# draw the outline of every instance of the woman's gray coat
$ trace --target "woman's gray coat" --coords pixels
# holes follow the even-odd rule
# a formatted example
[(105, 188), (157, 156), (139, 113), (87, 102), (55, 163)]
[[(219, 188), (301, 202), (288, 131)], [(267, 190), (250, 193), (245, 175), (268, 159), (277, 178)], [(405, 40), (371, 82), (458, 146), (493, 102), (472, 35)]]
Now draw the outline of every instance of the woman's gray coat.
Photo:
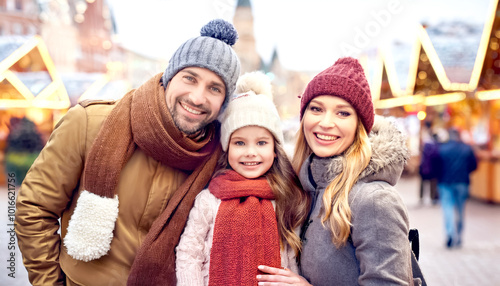
[(343, 167), (341, 155), (327, 158), (321, 158), (311, 155), (302, 166), (299, 176), (304, 189), (309, 192), (313, 199), (313, 207), (308, 221), (302, 229), (303, 247), (300, 263), (301, 274), (314, 286), (327, 285), (412, 285), (411, 260), (411, 251), (408, 239), (409, 223), (406, 207), (397, 191), (394, 187), (401, 175), (405, 164), (409, 157), (405, 136), (389, 121), (380, 117), (376, 117), (375, 123), (369, 136), (372, 147), (372, 157), (367, 167), (361, 174), (349, 195), (349, 203), (352, 213), (352, 224), (350, 240), (342, 247), (336, 249), (331, 239), (331, 231), (321, 224), (321, 220), (324, 215), (322, 198), (326, 187), (341, 171)]

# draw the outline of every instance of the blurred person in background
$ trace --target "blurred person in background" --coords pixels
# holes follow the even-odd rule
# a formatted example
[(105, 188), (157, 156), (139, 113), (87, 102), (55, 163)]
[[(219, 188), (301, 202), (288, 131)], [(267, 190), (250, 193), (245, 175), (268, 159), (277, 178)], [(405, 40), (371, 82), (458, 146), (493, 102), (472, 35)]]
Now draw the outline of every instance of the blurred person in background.
[(438, 189), (444, 217), (446, 236), (446, 247), (450, 248), (455, 247), (460, 247), (462, 242), (462, 235), (464, 223), (464, 210), (466, 201), (469, 196), (470, 173), (477, 169), (477, 160), (472, 147), (462, 141), (458, 130), (451, 127), (448, 131), (449, 140), (439, 145), (440, 164), (442, 168), (438, 181)]
[[(20, 189), (17, 200), (16, 231), (24, 264), (28, 271), (30, 282), (35, 285), (175, 285), (175, 249), (196, 196), (209, 182), (220, 154), (219, 124), (214, 121), (233, 93), (240, 70), (240, 62), (232, 47), (238, 38), (234, 25), (222, 20), (213, 20), (203, 27), (199, 36), (188, 40), (180, 46), (171, 58), (165, 72), (157, 74), (138, 88), (131, 91), (118, 101), (101, 101), (83, 102), (73, 107), (57, 125), (48, 142), (29, 171)], [(168, 36), (167, 28), (158, 26), (160, 36)]]
[[(424, 193), (427, 184), (429, 190), (429, 194), (432, 204), (437, 204), (439, 199), (437, 187), (437, 181), (441, 168), (439, 165), (440, 161), (439, 158), (438, 135), (433, 131), (431, 135), (424, 136), (423, 142), (423, 146), (421, 154), (421, 159), (419, 167), (419, 175), (421, 176), (420, 191), (419, 197), (420, 199), (420, 203), (424, 203)], [(427, 127), (428, 132), (425, 132), (424, 134), (432, 132)]]

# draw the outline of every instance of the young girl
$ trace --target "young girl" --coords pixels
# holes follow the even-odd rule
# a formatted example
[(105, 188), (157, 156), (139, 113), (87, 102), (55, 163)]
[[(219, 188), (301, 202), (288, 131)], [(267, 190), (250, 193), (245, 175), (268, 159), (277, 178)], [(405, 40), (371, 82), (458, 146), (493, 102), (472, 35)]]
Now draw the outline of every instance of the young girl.
[(260, 270), (272, 275), (259, 275), (259, 285), (276, 285), (271, 283), (279, 280), (281, 284), (314, 285), (413, 285), (410, 245), (408, 239), (409, 223), (406, 207), (394, 186), (397, 182), (409, 157), (405, 137), (392, 123), (380, 117), (375, 118), (370, 90), (362, 68), (356, 59), (350, 58), (341, 58), (332, 66), (317, 75), (308, 85), (301, 99), (300, 117), (301, 121), (293, 163), (304, 189), (312, 195), (311, 209), (307, 222), (302, 228), (303, 246), (300, 258), (300, 276), (288, 270), (259, 265)]
[(302, 189), (283, 148), (283, 137), (280, 119), (271, 97), (271, 85), (267, 76), (261, 73), (251, 73), (242, 76), (237, 85), (237, 94), (219, 118), (221, 125), (221, 143), (224, 154), (220, 159), (218, 168), (208, 187), (197, 196), (184, 231), (176, 250), (176, 272), (178, 285), (257, 285), (257, 265), (263, 264), (297, 270), (295, 259), (301, 248), (300, 239), (294, 231), (304, 221), (308, 211), (309, 204), (307, 195)]

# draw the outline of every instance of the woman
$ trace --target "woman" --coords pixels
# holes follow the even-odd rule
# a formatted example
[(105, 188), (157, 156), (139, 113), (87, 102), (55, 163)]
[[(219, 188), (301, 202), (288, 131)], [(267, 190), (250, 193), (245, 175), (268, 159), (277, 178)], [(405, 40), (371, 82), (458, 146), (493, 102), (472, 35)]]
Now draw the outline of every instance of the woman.
[(300, 276), (286, 269), (259, 266), (260, 270), (268, 274), (258, 275), (259, 285), (270, 285), (274, 281), (280, 284), (321, 285), (413, 285), (411, 266), (411, 249), (408, 241), (409, 221), (405, 205), (394, 187), (402, 172), (409, 155), (403, 134), (389, 122), (381, 118), (375, 118), (369, 87), (362, 68), (356, 59), (350, 58), (341, 58), (332, 66), (317, 75), (308, 85), (301, 100), (301, 125), (293, 161), (293, 165), (304, 188), (312, 197), (312, 207), (308, 219), (302, 229), (302, 251), (300, 259)]

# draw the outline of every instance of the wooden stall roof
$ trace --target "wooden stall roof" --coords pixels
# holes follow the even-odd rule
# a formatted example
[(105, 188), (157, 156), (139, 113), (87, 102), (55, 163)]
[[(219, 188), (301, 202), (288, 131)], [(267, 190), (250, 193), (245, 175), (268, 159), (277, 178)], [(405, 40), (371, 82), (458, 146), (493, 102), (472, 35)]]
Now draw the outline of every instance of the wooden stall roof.
[(17, 108), (27, 108), (32, 107), (54, 109), (68, 109), (70, 106), (70, 101), (68, 95), (61, 79), (57, 73), (51, 58), (43, 41), (39, 36), (28, 37), (16, 36), (5, 36), (0, 38), (0, 83), (0, 109)]

